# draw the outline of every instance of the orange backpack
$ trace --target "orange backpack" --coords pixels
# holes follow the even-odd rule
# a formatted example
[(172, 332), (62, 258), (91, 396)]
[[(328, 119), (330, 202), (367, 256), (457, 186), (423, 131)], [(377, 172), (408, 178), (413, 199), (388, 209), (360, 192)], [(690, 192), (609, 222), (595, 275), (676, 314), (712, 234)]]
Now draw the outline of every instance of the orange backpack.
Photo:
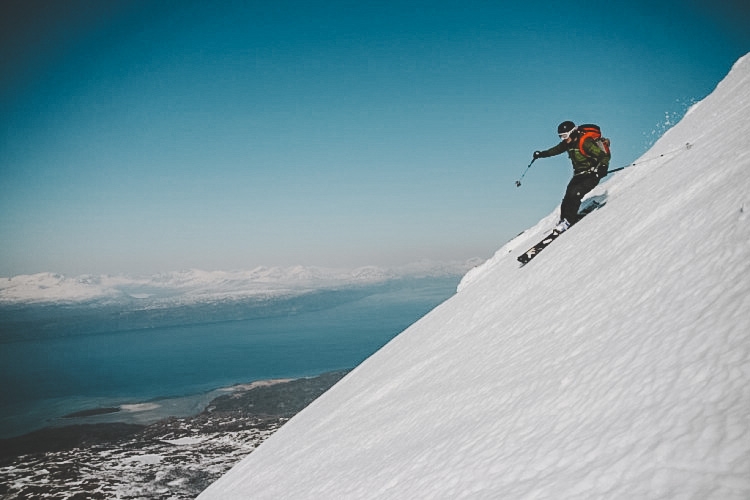
[(584, 156), (588, 157), (583, 147), (584, 142), (588, 137), (594, 140), (599, 148), (603, 150), (608, 156), (611, 156), (610, 147), (610, 139), (602, 137), (600, 128), (598, 125), (590, 124), (584, 124), (577, 127), (580, 132), (581, 132), (578, 145), (578, 149)]

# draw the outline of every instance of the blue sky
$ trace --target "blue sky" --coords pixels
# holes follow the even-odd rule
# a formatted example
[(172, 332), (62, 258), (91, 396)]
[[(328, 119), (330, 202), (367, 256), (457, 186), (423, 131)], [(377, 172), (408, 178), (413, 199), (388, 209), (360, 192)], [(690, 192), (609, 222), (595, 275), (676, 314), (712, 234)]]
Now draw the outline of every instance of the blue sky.
[(530, 161), (533, 150), (554, 146), (559, 121), (598, 122), (613, 142), (613, 166), (625, 166), (646, 151), (657, 135), (693, 102), (706, 96), (750, 47), (750, 16), (746, 2), (634, 1), (581, 6), (557, 2), (425, 1), (275, 2), (11, 0), (0, 25), (0, 277), (48, 271), (73, 275), (109, 273), (147, 274), (183, 269), (245, 269), (260, 265), (391, 266), (423, 259), (446, 260), (488, 257), (506, 241), (551, 211), (559, 202), (571, 172), (563, 156), (535, 163), (520, 189), (513, 185)]

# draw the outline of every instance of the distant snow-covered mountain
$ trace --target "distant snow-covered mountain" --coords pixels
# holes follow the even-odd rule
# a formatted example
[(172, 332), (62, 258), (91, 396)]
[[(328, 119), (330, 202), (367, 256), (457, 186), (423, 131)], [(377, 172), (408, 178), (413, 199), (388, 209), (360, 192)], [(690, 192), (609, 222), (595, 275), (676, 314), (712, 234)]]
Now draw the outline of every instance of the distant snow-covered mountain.
[(696, 105), (645, 154), (641, 162), (603, 182), (591, 195), (607, 201), (605, 206), (586, 217), (526, 266), (520, 267), (515, 257), (541, 239), (557, 221), (557, 210), (498, 250), (494, 257), (467, 275), (454, 295), (375, 353), (200, 495), (199, 499), (604, 499), (750, 499), (750, 153), (750, 53), (739, 60), (713, 93)]
[(260, 267), (250, 270), (222, 271), (207, 271), (195, 269), (165, 273), (144, 277), (135, 277), (123, 275), (87, 275), (70, 277), (54, 273), (43, 273), (0, 278), (0, 304), (35, 303), (77, 303), (89, 301), (117, 301), (126, 299), (153, 300), (187, 303), (221, 299), (240, 299), (263, 295), (268, 296), (303, 293), (310, 290), (371, 284), (404, 277), (428, 277), (460, 275), (481, 261), (475, 260), (464, 262), (452, 262), (448, 263), (424, 261), (396, 268), (385, 268), (370, 266), (353, 269), (338, 269), (300, 266), (286, 267)]

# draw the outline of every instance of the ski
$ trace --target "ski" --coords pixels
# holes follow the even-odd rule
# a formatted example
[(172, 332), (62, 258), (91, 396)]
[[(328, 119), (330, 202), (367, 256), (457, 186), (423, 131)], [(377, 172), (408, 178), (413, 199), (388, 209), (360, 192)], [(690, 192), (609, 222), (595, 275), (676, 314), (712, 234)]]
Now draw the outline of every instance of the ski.
[(554, 229), (552, 232), (539, 242), (517, 258), (518, 261), (523, 265), (527, 264), (531, 260), (540, 252), (545, 248), (561, 234), (563, 234), (559, 232)]
[[(540, 241), (517, 258), (517, 259), (523, 266), (531, 260), (540, 252), (555, 240), (563, 232), (559, 232), (554, 230)], [(584, 209), (579, 212), (579, 218), (578, 223), (585, 216), (604, 205), (605, 202), (601, 202), (594, 200), (590, 200), (590, 202), (586, 205)]]

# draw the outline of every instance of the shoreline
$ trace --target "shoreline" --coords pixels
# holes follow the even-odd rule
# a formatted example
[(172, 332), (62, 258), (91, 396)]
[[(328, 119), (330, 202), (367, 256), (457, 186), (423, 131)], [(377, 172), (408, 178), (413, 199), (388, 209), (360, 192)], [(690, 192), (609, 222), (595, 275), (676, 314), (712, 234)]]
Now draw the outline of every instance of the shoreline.
[(167, 418), (149, 425), (115, 423), (72, 425), (48, 428), (19, 437), (0, 441), (0, 496), (7, 498), (170, 498), (176, 500), (192, 500), (272, 435), (290, 419), (349, 373), (348, 369), (321, 374), (314, 377), (252, 382), (217, 391), (220, 395), (198, 414), (183, 418)]
[[(251, 390), (260, 387), (269, 387), (279, 384), (293, 381), (300, 378), (276, 378), (258, 380), (246, 383), (241, 383), (222, 387), (199, 393), (183, 396), (158, 398), (136, 403), (127, 403), (116, 406), (108, 406), (85, 409), (52, 419), (53, 424), (44, 428), (71, 425), (71, 421), (78, 425), (115, 423), (141, 425), (149, 425), (167, 418), (183, 418), (197, 415), (204, 411), (215, 399), (225, 395), (231, 395)], [(299, 377), (302, 378), (313, 378), (321, 374), (310, 377)], [(57, 421), (61, 425), (54, 425)]]
[(98, 408), (74, 412), (60, 417), (62, 419), (71, 419), (83, 417), (94, 416), (104, 414), (115, 413), (120, 411), (120, 407), (106, 407), (102, 408)]
[[(18, 435), (0, 439), (0, 460), (7, 461), (28, 453), (42, 453), (73, 448), (78, 445), (89, 446), (103, 442), (115, 441), (126, 438), (152, 427), (177, 419), (198, 419), (218, 406), (223, 411), (234, 407), (241, 408), (243, 396), (255, 390), (273, 390), (275, 386), (308, 380), (322, 379), (331, 375), (348, 373), (349, 368), (307, 377), (265, 379), (218, 388), (202, 393), (187, 396), (157, 399), (138, 403), (124, 404), (117, 406), (109, 405), (75, 411), (49, 420), (47, 425)], [(247, 409), (243, 408), (242, 412), (247, 414)]]
[[(0, 432), (0, 443), (6, 440), (18, 438), (36, 432), (76, 425), (116, 424), (148, 425), (167, 418), (183, 418), (197, 415), (210, 405), (212, 400), (226, 394), (230, 394), (292, 381), (301, 378), (313, 378), (322, 374), (301, 377), (260, 379), (249, 382), (242, 382), (181, 396), (167, 396), (135, 401), (129, 398), (85, 398), (54, 401), (40, 407), (32, 407), (11, 417), (3, 417)], [(14, 421), (24, 423), (17, 425)], [(4, 434), (10, 429), (10, 433)]]

